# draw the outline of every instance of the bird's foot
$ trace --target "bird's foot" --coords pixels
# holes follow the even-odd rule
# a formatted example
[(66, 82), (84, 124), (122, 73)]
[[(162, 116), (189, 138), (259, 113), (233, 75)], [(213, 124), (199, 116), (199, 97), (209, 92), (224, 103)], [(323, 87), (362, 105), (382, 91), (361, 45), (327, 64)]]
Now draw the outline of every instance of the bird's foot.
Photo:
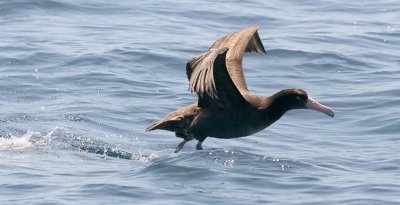
[(184, 140), (180, 143), (179, 143), (175, 149), (174, 153), (178, 153), (179, 151), (183, 149), (183, 148), (187, 141), (188, 142), (187, 140), (186, 140)]
[(203, 150), (202, 146), (202, 142), (200, 141), (199, 141), (196, 146), (196, 149), (199, 150)]

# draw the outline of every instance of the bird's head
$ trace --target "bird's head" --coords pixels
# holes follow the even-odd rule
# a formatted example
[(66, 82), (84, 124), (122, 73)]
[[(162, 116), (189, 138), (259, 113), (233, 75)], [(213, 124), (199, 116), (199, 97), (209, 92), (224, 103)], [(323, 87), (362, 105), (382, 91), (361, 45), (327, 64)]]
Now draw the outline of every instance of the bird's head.
[(332, 109), (326, 106), (321, 104), (317, 101), (307, 94), (307, 92), (301, 89), (285, 89), (275, 94), (274, 97), (276, 105), (282, 107), (283, 110), (287, 111), (293, 109), (312, 109), (323, 113), (328, 115), (329, 116), (333, 117), (334, 113)]

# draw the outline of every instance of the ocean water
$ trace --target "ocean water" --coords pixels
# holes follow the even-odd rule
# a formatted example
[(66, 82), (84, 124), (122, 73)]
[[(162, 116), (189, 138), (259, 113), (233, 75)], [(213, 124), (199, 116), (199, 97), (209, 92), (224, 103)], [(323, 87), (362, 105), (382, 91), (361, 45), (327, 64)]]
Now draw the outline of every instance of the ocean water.
[[(395, 0), (363, 1), (343, 1), (335, 0), (313, 1), (278, 0), (228, 1), (185, 1), (29, 0), (1, 0), (0, 8), (0, 204), (353, 204), (400, 204), (400, 3)], [(209, 138), (203, 143), (204, 151), (196, 151), (194, 141), (188, 143), (182, 152), (173, 154), (174, 147), (181, 141), (172, 133), (165, 131), (143, 132), (153, 120), (161, 118), (172, 111), (196, 101), (196, 96), (189, 91), (184, 65), (192, 57), (206, 50), (217, 38), (249, 26), (257, 26), (267, 54), (244, 55), (245, 76), (250, 90), (261, 95), (270, 95), (282, 89), (297, 87), (307, 90), (314, 98), (335, 109), (335, 118), (330, 118), (318, 112), (303, 110), (290, 111), (277, 122), (265, 130), (248, 137), (226, 140)]]

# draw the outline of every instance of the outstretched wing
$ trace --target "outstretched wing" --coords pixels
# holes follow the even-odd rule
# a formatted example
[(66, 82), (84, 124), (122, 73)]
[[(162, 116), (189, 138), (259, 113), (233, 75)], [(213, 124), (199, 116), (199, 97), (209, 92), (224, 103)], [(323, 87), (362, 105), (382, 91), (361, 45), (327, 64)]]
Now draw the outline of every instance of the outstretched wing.
[(187, 63), (186, 69), (189, 80), (189, 84), (191, 91), (197, 92), (198, 98), (198, 106), (203, 107), (229, 107), (239, 103), (243, 103), (246, 102), (232, 80), (227, 70), (225, 60), (228, 48), (225, 47), (217, 49), (212, 49), (193, 58)]
[(238, 89), (242, 92), (246, 92), (248, 91), (246, 83), (243, 72), (242, 63), (243, 53), (261, 53), (259, 52), (265, 53), (265, 49), (257, 32), (258, 28), (256, 27), (251, 27), (235, 32), (221, 38), (214, 43), (210, 48), (210, 50), (215, 49), (226, 47), (229, 49), (226, 56), (226, 66), (229, 74), (232, 80)]

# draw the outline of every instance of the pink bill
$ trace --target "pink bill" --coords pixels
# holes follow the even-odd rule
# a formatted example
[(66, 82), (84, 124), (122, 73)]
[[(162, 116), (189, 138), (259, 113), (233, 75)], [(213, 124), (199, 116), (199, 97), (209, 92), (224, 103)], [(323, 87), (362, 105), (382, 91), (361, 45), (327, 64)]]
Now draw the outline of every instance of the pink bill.
[(308, 109), (312, 109), (326, 114), (332, 117), (334, 117), (334, 113), (332, 109), (326, 106), (321, 104), (310, 96), (308, 96), (308, 99), (306, 104), (306, 108)]

